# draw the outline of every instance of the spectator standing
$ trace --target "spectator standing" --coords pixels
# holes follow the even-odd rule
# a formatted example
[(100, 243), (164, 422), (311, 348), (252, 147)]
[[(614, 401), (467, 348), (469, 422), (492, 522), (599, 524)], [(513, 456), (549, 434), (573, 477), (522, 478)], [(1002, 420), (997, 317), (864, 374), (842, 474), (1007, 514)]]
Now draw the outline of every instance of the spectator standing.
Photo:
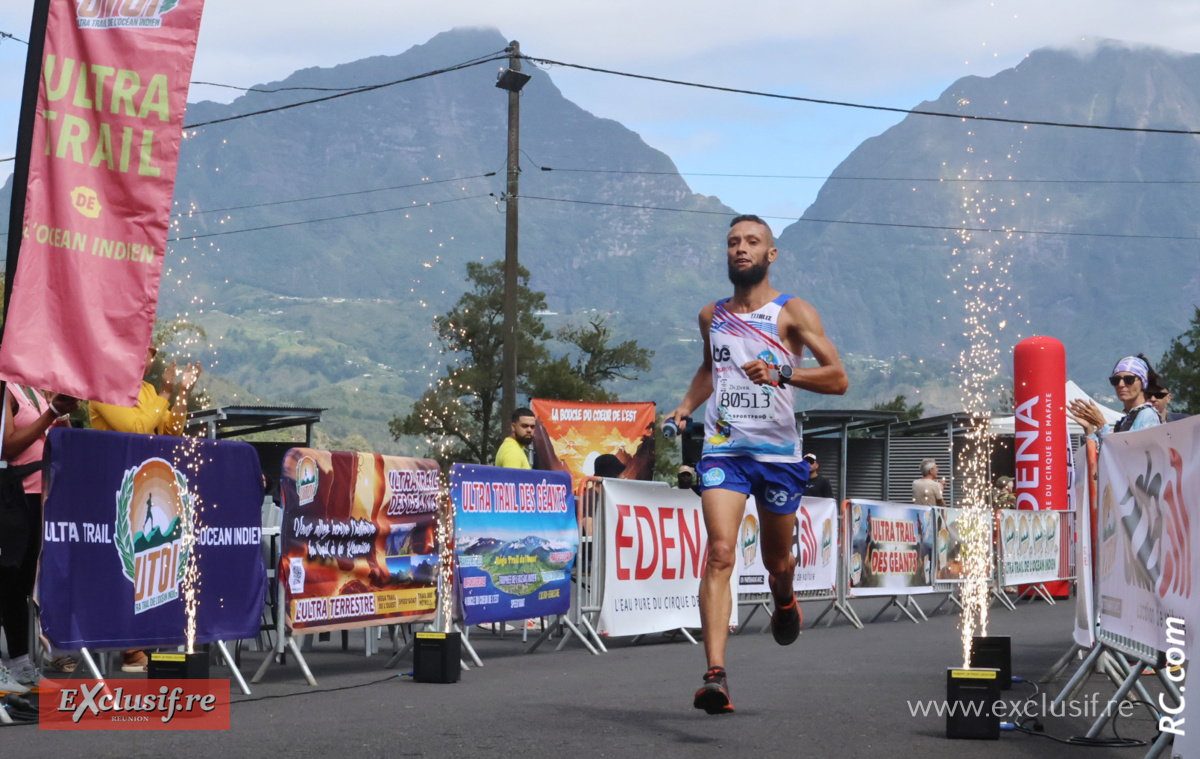
[(806, 496), (833, 499), (833, 492), (831, 482), (823, 476), (818, 474), (819, 464), (816, 454), (810, 453), (804, 455), (804, 460), (809, 462), (810, 474), (808, 482), (805, 489), (804, 495)]
[(921, 469), (922, 477), (913, 481), (912, 488), (912, 497), (914, 503), (922, 505), (934, 505), (943, 507), (946, 505), (943, 496), (944, 480), (938, 478), (938, 468), (936, 462), (932, 459), (926, 459), (921, 462)]
[(533, 441), (536, 419), (530, 408), (522, 407), (515, 410), (512, 415), (510, 427), (510, 435), (506, 437), (497, 450), (493, 465), (498, 467), (520, 469), (528, 469), (532, 468), (526, 449)]
[(1159, 378), (1143, 355), (1123, 357), (1115, 366), (1109, 379), (1126, 413), (1115, 425), (1108, 424), (1098, 406), (1091, 400), (1075, 399), (1068, 404), (1069, 415), (1084, 428), (1087, 437), (1102, 445), (1107, 434), (1141, 430), (1156, 426), (1162, 423), (1158, 412), (1146, 396), (1147, 388), (1159, 385)]
[[(0, 666), (0, 691), (24, 692), (35, 685), (40, 677), (39, 669), (29, 656), (29, 627), (28, 598), (33, 591), (41, 545), (42, 512), (41, 508), (42, 474), (39, 467), (22, 480), (26, 518), (25, 550), (20, 565), (13, 567), (0, 567), (0, 624), (5, 634), (10, 660), (7, 666)], [(78, 400), (54, 393), (47, 396), (34, 389), (9, 383), (4, 413), (4, 434), (1, 453), (10, 466), (41, 465), (46, 435), (51, 427), (65, 423), (66, 417), (77, 408)]]

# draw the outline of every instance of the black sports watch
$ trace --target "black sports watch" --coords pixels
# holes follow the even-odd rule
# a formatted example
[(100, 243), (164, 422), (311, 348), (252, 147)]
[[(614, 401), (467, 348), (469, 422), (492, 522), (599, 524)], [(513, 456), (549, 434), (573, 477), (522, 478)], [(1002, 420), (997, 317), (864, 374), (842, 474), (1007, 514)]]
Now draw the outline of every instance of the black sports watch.
[(793, 375), (793, 367), (789, 365), (780, 365), (778, 368), (780, 378), (779, 385), (781, 385), (789, 383)]

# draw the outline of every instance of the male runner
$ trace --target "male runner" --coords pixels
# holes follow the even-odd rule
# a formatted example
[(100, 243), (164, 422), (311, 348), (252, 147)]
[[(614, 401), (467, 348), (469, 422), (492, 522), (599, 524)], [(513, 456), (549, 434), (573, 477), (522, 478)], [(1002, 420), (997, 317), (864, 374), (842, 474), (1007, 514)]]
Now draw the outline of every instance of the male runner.
[[(780, 645), (790, 645), (798, 637), (802, 621), (792, 588), (795, 559), (792, 550), (797, 508), (808, 477), (808, 463), (804, 462), (793, 407), (794, 388), (827, 394), (845, 394), (849, 383), (835, 346), (826, 336), (818, 314), (811, 304), (770, 287), (768, 269), (778, 256), (771, 230), (758, 216), (744, 215), (734, 218), (727, 236), (728, 273), (734, 288), (734, 297), (706, 305), (698, 315), (705, 354), (682, 402), (672, 415), (678, 425), (707, 399), (706, 437), (698, 473), (701, 479), (703, 513), (708, 536), (708, 552), (699, 597), (707, 665), (703, 687), (695, 693), (694, 706), (711, 714), (733, 713), (724, 662), (732, 604), (730, 577), (734, 567), (738, 534), (748, 495), (754, 495), (758, 506), (763, 558), (776, 608), (771, 619), (772, 633)], [(801, 369), (801, 354), (807, 347), (820, 366)]]

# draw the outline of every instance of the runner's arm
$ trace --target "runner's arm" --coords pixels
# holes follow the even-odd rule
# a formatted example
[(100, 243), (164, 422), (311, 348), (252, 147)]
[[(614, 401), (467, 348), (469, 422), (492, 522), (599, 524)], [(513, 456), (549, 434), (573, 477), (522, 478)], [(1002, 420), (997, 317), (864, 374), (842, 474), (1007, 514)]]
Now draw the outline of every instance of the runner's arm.
[(699, 323), (703, 346), (703, 359), (692, 380), (688, 390), (681, 404), (669, 415), (677, 424), (681, 424), (683, 418), (688, 416), (711, 396), (713, 391), (712, 374), (712, 359), (709, 333), (713, 316), (715, 303), (710, 303), (700, 312)]
[(790, 385), (816, 393), (844, 395), (848, 388), (848, 379), (836, 348), (826, 335), (819, 315), (812, 305), (798, 298), (793, 298), (785, 304), (783, 311), (788, 317), (785, 331), (790, 339), (788, 347), (795, 345), (798, 349), (792, 351), (799, 357), (804, 347), (809, 349), (820, 366), (808, 368), (794, 367)]

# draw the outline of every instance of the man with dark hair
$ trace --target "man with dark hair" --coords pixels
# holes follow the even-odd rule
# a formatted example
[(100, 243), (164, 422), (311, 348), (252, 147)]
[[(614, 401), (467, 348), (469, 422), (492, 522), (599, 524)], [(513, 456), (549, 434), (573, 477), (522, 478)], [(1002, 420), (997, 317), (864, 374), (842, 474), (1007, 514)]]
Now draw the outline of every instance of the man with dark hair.
[[(781, 293), (770, 285), (767, 271), (778, 255), (771, 229), (757, 216), (745, 215), (734, 218), (727, 236), (727, 265), (734, 296), (705, 306), (699, 316), (704, 356), (679, 407), (670, 416), (678, 424), (707, 400), (706, 437), (698, 472), (708, 543), (707, 561), (700, 586), (699, 601), (708, 669), (692, 703), (712, 715), (733, 712), (723, 660), (733, 602), (730, 585), (747, 497), (754, 494), (758, 505), (762, 556), (776, 608), (771, 620), (772, 633), (779, 645), (788, 645), (797, 639), (802, 622), (792, 587), (796, 559), (792, 552), (797, 510), (809, 476), (794, 415), (794, 388), (828, 394), (844, 394), (848, 386), (847, 374), (814, 306), (798, 298)], [(819, 366), (802, 368), (802, 353), (807, 347)]]
[(810, 473), (804, 494), (811, 497), (817, 497), (831, 499), (833, 498), (832, 484), (827, 478), (818, 474), (820, 464), (815, 454), (811, 453), (806, 453), (804, 459), (809, 465)]
[(497, 450), (494, 465), (498, 467), (520, 469), (532, 469), (531, 465), (525, 449), (532, 443), (536, 421), (534, 414), (529, 408), (521, 407), (514, 411), (511, 419), (510, 436), (506, 437)]

